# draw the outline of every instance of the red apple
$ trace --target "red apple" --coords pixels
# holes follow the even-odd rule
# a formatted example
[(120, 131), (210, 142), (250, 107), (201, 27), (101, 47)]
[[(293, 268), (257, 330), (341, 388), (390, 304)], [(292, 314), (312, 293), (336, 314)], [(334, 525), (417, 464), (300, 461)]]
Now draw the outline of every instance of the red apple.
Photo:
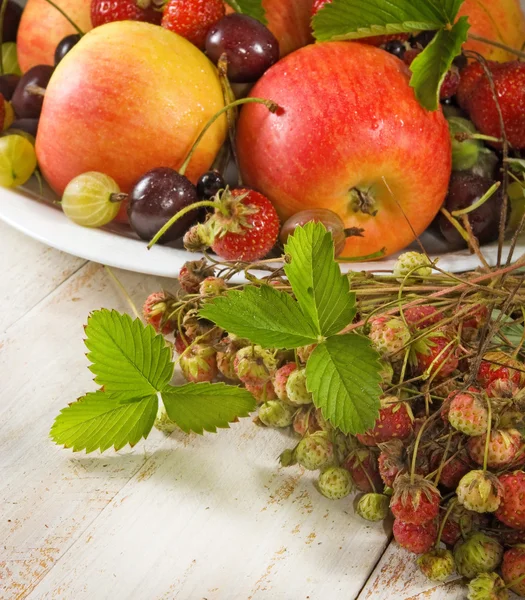
[(283, 108), (274, 115), (254, 103), (243, 107), (238, 128), (237, 147), (241, 172), (245, 182), (272, 199), (283, 221), (294, 213), (310, 208), (328, 208), (338, 213), (347, 227), (363, 228), (363, 237), (348, 237), (344, 255), (353, 257), (369, 255), (385, 248), (387, 255), (404, 248), (426, 229), (438, 211), (446, 195), (451, 169), (451, 144), (447, 123), (441, 111), (429, 112), (419, 104), (409, 83), (409, 71), (401, 61), (381, 49), (358, 43), (332, 42), (308, 46), (286, 57), (266, 72), (252, 90), (253, 96), (271, 99)]
[[(179, 168), (197, 136), (210, 118), (224, 106), (221, 88), (215, 68), (202, 52), (185, 39), (163, 28), (142, 22), (120, 21), (96, 27), (81, 40), (58, 65), (47, 87), (36, 142), (36, 148), (40, 169), (51, 187), (60, 195), (70, 180), (86, 171), (99, 171), (114, 178), (126, 193), (138, 178), (152, 168), (163, 167)], [(193, 182), (209, 168), (226, 137), (226, 120), (223, 116), (211, 127), (194, 154), (186, 174)]]
[[(17, 47), (18, 59), (22, 72), (25, 72), (35, 65), (42, 64), (53, 65), (56, 46), (64, 37), (77, 32), (74, 28), (60, 12), (45, 0), (28, 0), (22, 15), (17, 37)], [(72, 19), (84, 33), (92, 29), (90, 13), (91, 0), (54, 0), (57, 5)]]

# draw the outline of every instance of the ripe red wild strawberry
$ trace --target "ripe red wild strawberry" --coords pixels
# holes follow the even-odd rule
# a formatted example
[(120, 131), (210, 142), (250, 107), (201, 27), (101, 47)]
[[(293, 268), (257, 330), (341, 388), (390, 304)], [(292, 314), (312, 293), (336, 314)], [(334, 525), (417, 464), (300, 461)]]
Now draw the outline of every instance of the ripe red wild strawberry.
[(450, 452), (444, 460), (443, 450), (436, 450), (431, 457), (431, 470), (437, 470), (443, 460), (444, 464), (441, 471), (439, 482), (442, 485), (452, 490), (456, 488), (463, 476), (467, 474), (472, 469), (472, 463), (469, 457), (465, 451), (461, 450), (458, 454), (454, 456), (455, 452)]
[(426, 329), (439, 322), (444, 316), (440, 311), (433, 306), (429, 305), (421, 305), (408, 308), (404, 311), (404, 317), (408, 324), (418, 330)]
[(450, 376), (458, 366), (457, 350), (454, 343), (445, 333), (437, 331), (430, 334), (414, 343), (412, 350), (411, 362), (416, 375), (423, 375), (434, 376), (438, 379), (444, 379)]
[(217, 375), (216, 352), (211, 346), (207, 346), (203, 344), (195, 344), (179, 361), (182, 373), (187, 381), (196, 383), (201, 382), (210, 382), (214, 380)]
[(150, 294), (144, 303), (142, 311), (145, 321), (149, 324), (153, 326), (156, 332), (160, 332), (166, 335), (174, 331), (177, 322), (169, 319), (169, 305), (171, 298), (171, 296), (164, 292), (155, 292), (157, 293)]
[(379, 412), (379, 416), (373, 428), (364, 434), (357, 434), (359, 441), (365, 445), (375, 445), (395, 439), (405, 439), (410, 435), (413, 429), (413, 416), (409, 405), (393, 395), (380, 400), (382, 406)]
[(502, 352), (490, 352), (484, 355), (484, 359), (481, 363), (477, 377), (479, 383), (486, 389), (495, 379), (505, 380), (509, 380), (521, 387), (523, 377), (525, 374), (521, 372), (525, 370), (522, 364), (511, 357)]
[(406, 457), (406, 451), (401, 440), (395, 439), (390, 442), (380, 445), (381, 452), (379, 456), (378, 461), (380, 475), (384, 484), (389, 487), (393, 487), (396, 477), (401, 473), (405, 473), (407, 468)]
[(432, 483), (424, 479), (422, 476), (415, 475), (412, 480), (410, 474), (403, 474), (398, 477), (394, 484), (394, 494), (391, 500), (390, 508), (395, 517), (407, 523), (419, 524), (434, 520), (438, 516), (441, 497), (439, 492)]
[(467, 435), (472, 436), (481, 435), (487, 431), (488, 421), (488, 412), (486, 406), (475, 388), (471, 388), (466, 392), (456, 392), (451, 395), (447, 416), (449, 422), (455, 429)]
[(220, 197), (221, 209), (217, 209), (205, 225), (211, 239), (211, 246), (215, 253), (225, 260), (240, 261), (252, 261), (260, 259), (267, 255), (277, 241), (280, 227), (279, 219), (275, 209), (269, 200), (261, 194), (252, 190), (240, 188), (232, 190), (225, 190)]
[[(499, 470), (513, 462), (522, 444), (521, 433), (515, 429), (498, 429), (491, 431), (488, 447), (487, 464), (488, 468)], [(487, 436), (484, 434), (469, 439), (467, 446), (469, 454), (473, 461), (479, 465), (483, 465)]]
[[(513, 61), (500, 64), (496, 66), (491, 63), (489, 65), (502, 114), (506, 136), (510, 144), (516, 149), (525, 148), (525, 115), (521, 107), (525, 104), (525, 64), (519, 61)], [(477, 69), (469, 79), (468, 92), (463, 91), (460, 97), (463, 102), (462, 106), (468, 111), (470, 118), (478, 130), (485, 135), (501, 138), (502, 134), (498, 111), (489, 80), (484, 70), (476, 79)], [(492, 143), (498, 147), (502, 144)]]
[(457, 67), (453, 65), (447, 74), (440, 90), (440, 99), (447, 99), (453, 97), (457, 92), (460, 82), (460, 76), (459, 71)]
[(253, 395), (255, 399), (258, 404), (262, 404), (269, 400), (273, 400), (278, 399), (274, 389), (273, 385), (271, 381), (267, 381), (266, 383), (258, 385), (255, 384), (245, 383), (245, 388)]
[(160, 25), (162, 17), (162, 13), (153, 7), (151, 0), (91, 0), (91, 19), (93, 27), (97, 27), (104, 24), (116, 21), (123, 21), (127, 20), (147, 22), (153, 24)]
[(502, 475), (498, 478), (502, 488), (502, 501), (495, 515), (498, 520), (511, 528), (525, 530), (525, 472), (520, 470)]
[(163, 10), (161, 26), (187, 39), (203, 51), (205, 44), (206, 36), (210, 28), (222, 18), (225, 14), (225, 8), (222, 0), (168, 0)]
[(395, 519), (393, 526), (393, 532), (396, 542), (402, 547), (416, 554), (423, 554), (430, 551), (436, 540), (438, 529), (435, 521), (430, 521), (423, 524), (415, 524), (403, 522), (399, 519)]
[(503, 557), (503, 562), (501, 567), (503, 578), (506, 584), (509, 584), (510, 589), (520, 596), (525, 596), (525, 545), (519, 545), (506, 551)]
[(369, 448), (362, 448), (352, 451), (343, 463), (342, 466), (349, 471), (356, 486), (360, 491), (367, 492), (377, 492), (381, 491), (383, 487), (381, 477), (378, 470), (378, 465), (376, 456)]
[(206, 278), (214, 275), (214, 268), (207, 265), (207, 262), (205, 258), (195, 261), (187, 261), (180, 270), (178, 280), (183, 290), (190, 294), (195, 294), (199, 292), (200, 283)]
[(273, 377), (273, 382), (276, 393), (279, 399), (286, 402), (289, 402), (288, 393), (287, 395), (286, 386), (287, 382), (291, 373), (297, 370), (297, 364), (294, 362), (290, 362), (285, 364), (276, 371)]

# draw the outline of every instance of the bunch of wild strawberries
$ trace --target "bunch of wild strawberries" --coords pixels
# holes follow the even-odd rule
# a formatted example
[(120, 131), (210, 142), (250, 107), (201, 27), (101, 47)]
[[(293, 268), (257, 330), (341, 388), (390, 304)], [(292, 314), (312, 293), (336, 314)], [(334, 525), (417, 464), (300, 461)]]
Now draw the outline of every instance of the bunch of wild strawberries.
[[(163, 293), (150, 295), (144, 306), (145, 319), (163, 333), (175, 332), (175, 348), (183, 375), (190, 382), (212, 381), (218, 377), (244, 385), (255, 397), (259, 406), (256, 424), (272, 428), (292, 428), (300, 440), (280, 455), (282, 466), (299, 465), (308, 471), (319, 471), (316, 487), (326, 497), (338, 501), (358, 489), (357, 513), (368, 521), (381, 521), (392, 513), (394, 538), (402, 547), (418, 555), (418, 566), (429, 579), (442, 582), (455, 572), (469, 579), (469, 600), (507, 599), (509, 589), (525, 597), (525, 446), (521, 432), (525, 403), (525, 365), (495, 342), (479, 357), (480, 334), (494, 323), (482, 298), (460, 299), (453, 308), (445, 304), (410, 303), (398, 314), (370, 314), (362, 328), (382, 357), (382, 397), (378, 420), (372, 429), (356, 436), (346, 435), (329, 424), (315, 406), (307, 388), (305, 365), (314, 345), (291, 352), (264, 349), (225, 332), (197, 315), (202, 303), (227, 291), (227, 282), (204, 260), (186, 263), (180, 274), (180, 284), (185, 294), (173, 297)], [(401, 258), (393, 273), (402, 276), (422, 257), (412, 252)], [(158, 413), (157, 428), (171, 433), (175, 427), (165, 413)], [(422, 266), (420, 276), (424, 277), (430, 270)]]

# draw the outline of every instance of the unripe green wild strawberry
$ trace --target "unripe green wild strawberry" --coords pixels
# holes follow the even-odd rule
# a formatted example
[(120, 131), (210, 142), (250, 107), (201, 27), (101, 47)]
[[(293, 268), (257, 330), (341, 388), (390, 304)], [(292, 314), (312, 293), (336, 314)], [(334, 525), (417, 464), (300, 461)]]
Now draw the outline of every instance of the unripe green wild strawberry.
[(309, 470), (317, 470), (329, 465), (332, 461), (334, 456), (334, 448), (327, 432), (319, 431), (305, 437), (297, 445), (295, 453), (297, 462), (305, 468)]
[(322, 495), (333, 500), (339, 500), (349, 495), (352, 490), (352, 482), (350, 474), (346, 469), (339, 467), (328, 467), (321, 472), (318, 481), (318, 488)]

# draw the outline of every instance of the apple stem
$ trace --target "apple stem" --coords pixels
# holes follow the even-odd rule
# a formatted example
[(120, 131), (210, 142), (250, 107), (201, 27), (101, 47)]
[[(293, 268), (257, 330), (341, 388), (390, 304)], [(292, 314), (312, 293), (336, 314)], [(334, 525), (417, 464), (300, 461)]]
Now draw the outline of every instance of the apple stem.
[(171, 228), (173, 224), (185, 215), (191, 211), (203, 207), (209, 207), (219, 209), (221, 209), (221, 205), (220, 202), (206, 201), (200, 201), (191, 204), (186, 207), (178, 212), (165, 223), (148, 244), (147, 249), (151, 249), (166, 232)]
[(4, 75), (3, 54), (3, 29), (4, 25), (5, 13), (7, 8), (8, 0), (3, 0), (0, 9), (0, 75)]
[(70, 23), (80, 36), (84, 36), (84, 33), (70, 17), (66, 14), (64, 10), (59, 7), (53, 0), (45, 0), (47, 3), (54, 7), (57, 11), (61, 13), (64, 18)]
[(525, 52), (513, 48), (502, 43), (491, 40), (471, 33), (467, 36), (470, 40), (477, 41), (483, 43), (502, 49), (523, 59), (525, 59)]
[(239, 99), (228, 104), (220, 110), (209, 120), (200, 133), (194, 143), (182, 165), (178, 171), (180, 175), (184, 175), (195, 151), (201, 141), (207, 132), (217, 119), (226, 112), (237, 106), (250, 103), (257, 103), (262, 104), (267, 107), (270, 112), (274, 113), (279, 109), (279, 105), (270, 100), (250, 97), (251, 98), (245, 98)]

